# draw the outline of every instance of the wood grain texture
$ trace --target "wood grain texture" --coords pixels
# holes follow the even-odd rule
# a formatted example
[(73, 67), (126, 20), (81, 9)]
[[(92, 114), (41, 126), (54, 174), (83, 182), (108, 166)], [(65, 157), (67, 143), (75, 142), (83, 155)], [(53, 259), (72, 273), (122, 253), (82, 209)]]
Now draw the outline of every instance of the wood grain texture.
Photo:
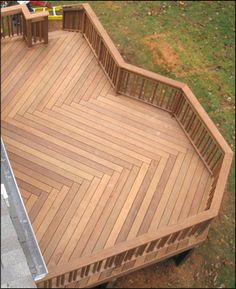
[[(63, 32), (50, 34), (50, 40), (47, 46), (38, 46), (28, 49), (17, 38), (15, 42), (11, 39), (3, 41), (2, 58), (2, 134), (16, 178), (40, 246), (49, 269), (69, 263), (81, 257), (88, 257), (103, 250), (134, 239), (138, 236), (154, 232), (160, 227), (176, 224), (180, 220), (196, 214), (204, 209), (212, 179), (177, 122), (166, 112), (121, 95), (118, 96), (100, 67), (87, 43), (79, 33)], [(10, 61), (12, 54), (15, 58)]]

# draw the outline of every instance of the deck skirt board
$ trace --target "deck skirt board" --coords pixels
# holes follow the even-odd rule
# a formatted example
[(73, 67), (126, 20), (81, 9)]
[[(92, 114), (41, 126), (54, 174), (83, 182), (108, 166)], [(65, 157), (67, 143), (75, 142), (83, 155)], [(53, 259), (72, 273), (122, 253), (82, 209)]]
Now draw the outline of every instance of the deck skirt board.
[(204, 210), (212, 182), (211, 176), (179, 125), (169, 113), (121, 95), (117, 95), (84, 38), (79, 33), (62, 31), (50, 33), (48, 45), (37, 45), (30, 49), (19, 39), (2, 41), (2, 50), (2, 134), (13, 169), (41, 249), (49, 270), (72, 263), (76, 260), (87, 258), (104, 250), (131, 241), (137, 237), (154, 232), (161, 227), (170, 226), (181, 220)]

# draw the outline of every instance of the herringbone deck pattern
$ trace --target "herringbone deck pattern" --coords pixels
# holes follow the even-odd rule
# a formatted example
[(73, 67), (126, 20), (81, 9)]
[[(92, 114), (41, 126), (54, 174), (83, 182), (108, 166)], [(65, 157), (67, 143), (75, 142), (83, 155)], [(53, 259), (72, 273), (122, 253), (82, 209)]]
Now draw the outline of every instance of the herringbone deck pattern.
[(203, 210), (211, 180), (210, 175), (175, 120), (166, 112), (123, 96), (116, 96), (108, 80), (99, 66), (86, 42), (79, 33), (61, 32), (51, 32), (48, 46), (42, 45), (28, 49), (22, 39), (4, 40), (2, 47), (2, 133), (14, 172), (47, 265), (52, 268), (57, 264), (63, 264), (81, 256), (88, 256), (105, 248), (113, 246), (146, 233), (155, 231), (159, 227), (167, 226)]

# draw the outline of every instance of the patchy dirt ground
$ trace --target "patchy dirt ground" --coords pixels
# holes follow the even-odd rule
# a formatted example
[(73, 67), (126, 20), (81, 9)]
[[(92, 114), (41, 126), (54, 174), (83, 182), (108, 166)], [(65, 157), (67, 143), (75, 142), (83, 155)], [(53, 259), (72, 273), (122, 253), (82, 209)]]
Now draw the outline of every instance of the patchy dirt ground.
[(219, 68), (217, 65), (207, 65), (209, 66), (204, 65), (201, 67), (187, 67), (181, 59), (181, 55), (185, 50), (184, 45), (180, 41), (176, 41), (176, 48), (172, 47), (169, 42), (165, 39), (168, 35), (165, 33), (155, 33), (144, 38), (144, 45), (151, 51), (153, 62), (157, 65), (164, 66), (169, 70), (174, 71), (176, 76), (181, 78), (187, 75), (188, 76), (201, 73), (211, 73), (215, 71), (215, 70)]
[[(182, 63), (178, 54), (170, 45), (170, 44), (165, 41), (165, 34), (154, 34), (147, 36), (144, 40), (144, 44), (151, 50), (154, 63), (160, 65), (166, 65), (172, 67), (177, 67), (181, 65), (182, 65)], [(177, 45), (181, 52), (183, 50), (183, 46), (180, 44)]]
[[(193, 253), (185, 263), (177, 267), (172, 259), (167, 260), (130, 274), (117, 280), (109, 285), (108, 287), (119, 288), (183, 288), (188, 288), (192, 286), (200, 277), (203, 272), (204, 264), (204, 260), (197, 252), (197, 248)], [(188, 270), (185, 269), (188, 268)], [(188, 273), (191, 272), (191, 274)]]

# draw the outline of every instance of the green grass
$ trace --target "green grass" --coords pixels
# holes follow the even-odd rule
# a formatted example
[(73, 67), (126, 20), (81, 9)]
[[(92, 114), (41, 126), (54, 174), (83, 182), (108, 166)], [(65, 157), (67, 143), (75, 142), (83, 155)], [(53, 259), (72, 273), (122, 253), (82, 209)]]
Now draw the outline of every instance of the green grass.
[[(187, 83), (235, 152), (234, 140), (235, 136), (235, 50), (235, 3), (231, 1), (181, 1), (134, 1), (89, 1), (104, 26), (126, 60), (131, 63), (164, 75)], [(206, 260), (199, 280), (192, 282), (191, 287), (203, 286), (210, 287), (218, 287), (222, 284), (230, 288), (235, 288), (235, 263), (234, 259), (235, 251), (235, 224), (234, 220), (235, 214), (235, 161), (231, 170), (227, 188), (219, 216), (214, 222), (211, 228), (208, 239), (196, 252)], [(173, 63), (166, 61), (165, 52), (161, 47), (166, 47), (174, 56)], [(205, 275), (212, 270), (217, 274), (216, 280)], [(77, 3), (81, 1), (66, 1), (66, 3)], [(147, 41), (151, 37), (151, 41)]]

